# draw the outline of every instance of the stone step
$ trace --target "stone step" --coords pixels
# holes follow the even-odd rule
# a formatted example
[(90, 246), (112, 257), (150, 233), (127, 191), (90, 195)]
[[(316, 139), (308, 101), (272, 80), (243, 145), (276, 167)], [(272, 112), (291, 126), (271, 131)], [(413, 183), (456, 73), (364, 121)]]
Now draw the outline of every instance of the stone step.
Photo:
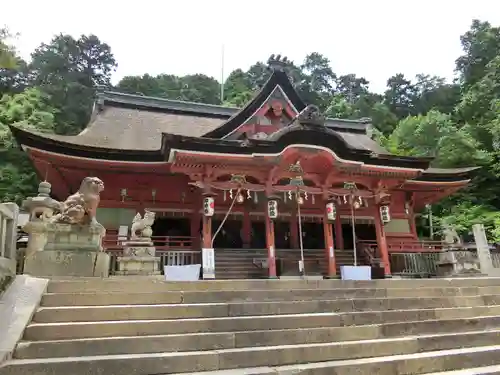
[(500, 286), (500, 278), (494, 278), (432, 279), (397, 279), (362, 281), (318, 280), (248, 280), (226, 281), (222, 280), (190, 282), (165, 282), (162, 276), (157, 277), (112, 277), (108, 279), (92, 278), (86, 278), (59, 280), (54, 280), (49, 283), (48, 292), (53, 293), (63, 293), (117, 291), (134, 292), (155, 291), (187, 291), (202, 290), (206, 291), (223, 290), (231, 290), (278, 289), (287, 290), (319, 288), (325, 289), (346, 288), (396, 288), (449, 287)]
[(488, 287), (440, 288), (391, 288), (387, 289), (379, 288), (316, 289), (297, 289), (292, 293), (288, 290), (246, 290), (200, 291), (150, 291), (97, 292), (61, 293), (48, 293), (43, 296), (41, 303), (41, 307), (78, 306), (123, 305), (142, 305), (186, 303), (203, 303), (236, 302), (249, 301), (253, 302), (260, 301), (287, 301), (347, 298), (420, 297), (463, 296), (478, 296), (500, 294), (500, 286), (486, 286)]
[(450, 371), (440, 372), (427, 373), (426, 375), (500, 375), (500, 365), (494, 365), (492, 366), (480, 367), (464, 369), (460, 370), (454, 370)]
[(500, 305), (500, 295), (484, 295), (482, 296), (432, 297), (376, 298), (342, 298), (329, 300), (325, 297), (317, 296), (322, 299), (299, 301), (287, 301), (228, 303), (217, 303), (134, 305), (130, 304), (109, 306), (72, 306), (42, 307), (36, 312), (33, 321), (39, 323), (73, 322), (86, 321), (146, 320), (190, 318), (207, 318), (293, 314), (312, 313), (394, 310), (463, 307), (479, 307), (487, 305)]
[[(137, 354), (13, 360), (6, 363), (0, 370), (0, 375), (14, 375), (21, 374), (84, 375), (103, 374), (110, 375), (127, 374), (142, 375), (183, 373), (195, 371), (212, 371), (264, 366), (278, 366), (276, 373), (305, 374), (327, 374), (346, 375), (356, 374), (413, 375), (439, 371), (463, 369), (464, 365), (473, 366), (496, 365), (500, 364), (500, 346), (492, 344), (497, 341), (498, 332), (475, 333), (473, 338), (468, 334), (418, 336), (386, 339), (299, 345), (287, 345), (250, 348), (223, 349), (210, 351)], [(480, 343), (473, 348), (475, 338)]]
[[(303, 329), (248, 331), (209, 333), (205, 332), (185, 334), (97, 338), (56, 340), (52, 341), (24, 341), (19, 344), (14, 357), (20, 359), (103, 355), (152, 353), (207, 350), (299, 344), (311, 344), (333, 342), (346, 342), (360, 340), (368, 340), (399, 337), (405, 334), (408, 330), (397, 331), (402, 325), (377, 325), (370, 324), (355, 326), (309, 328)], [(492, 337), (497, 339), (500, 334), (498, 323), (500, 319), (481, 319), (473, 324), (465, 324), (457, 329), (470, 343), (476, 345), (492, 345), (497, 342), (490, 343)], [(425, 323), (421, 325), (419, 334), (447, 336), (452, 340), (458, 334), (449, 332), (450, 323), (444, 322), (441, 326), (437, 324)], [(489, 340), (487, 344), (482, 344), (482, 338)], [(412, 335), (416, 333), (411, 331)]]
[(140, 320), (92, 322), (48, 323), (35, 323), (28, 325), (25, 331), (24, 340), (31, 341), (39, 341), (113, 337), (125, 337), (147, 335), (157, 335), (214, 332), (227, 332), (277, 330), (300, 328), (342, 327), (358, 325), (375, 324), (381, 324), (386, 333), (396, 328), (408, 334), (417, 333), (421, 329), (435, 329), (436, 325), (450, 332), (460, 329), (461, 325), (480, 327), (500, 324), (500, 306), (488, 306), (487, 307), (414, 310), (378, 311), (347, 313), (324, 313), (257, 316), (222, 318), (169, 319), (157, 320)]

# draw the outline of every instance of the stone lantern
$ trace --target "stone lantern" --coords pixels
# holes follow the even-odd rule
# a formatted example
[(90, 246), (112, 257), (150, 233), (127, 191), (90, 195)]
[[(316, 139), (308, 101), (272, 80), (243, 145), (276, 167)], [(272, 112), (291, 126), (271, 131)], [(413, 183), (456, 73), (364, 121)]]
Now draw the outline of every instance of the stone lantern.
[(60, 210), (61, 203), (55, 200), (50, 197), (51, 188), (51, 184), (46, 181), (42, 181), (39, 185), (37, 196), (28, 198), (23, 202), (22, 207), (29, 212), (29, 221), (23, 226), (23, 230), (27, 233), (29, 237), (26, 252), (26, 257), (40, 251), (43, 251), (48, 239), (47, 226), (51, 217), (52, 217), (55, 212)]

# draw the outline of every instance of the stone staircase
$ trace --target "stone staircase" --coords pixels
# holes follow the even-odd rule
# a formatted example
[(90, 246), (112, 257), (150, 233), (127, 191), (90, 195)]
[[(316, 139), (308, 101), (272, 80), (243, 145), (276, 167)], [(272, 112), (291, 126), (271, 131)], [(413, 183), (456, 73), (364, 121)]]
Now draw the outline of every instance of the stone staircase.
[(129, 278), (117, 277), (109, 279), (88, 279), (51, 281), (39, 307), (11, 359), (0, 367), (0, 375), (156, 375), (163, 374), (292, 375), (337, 375), (500, 374), (500, 279), (410, 280), (380, 280), (368, 282), (355, 282), (332, 280), (242, 280), (182, 283), (166, 283), (154, 278)]
[[(267, 270), (259, 269), (253, 262), (254, 259), (263, 259), (267, 258), (267, 249), (215, 249), (216, 279), (240, 279), (267, 278)], [(308, 249), (304, 251), (306, 263), (306, 271), (314, 272), (325, 275), (327, 274), (327, 263), (324, 249)], [(300, 259), (300, 249), (278, 249), (276, 252), (277, 257), (284, 257), (288, 261), (286, 266), (291, 267), (298, 272), (298, 262)], [(345, 265), (352, 265), (354, 261), (352, 250), (340, 250), (336, 249), (335, 251), (337, 270), (337, 274), (340, 275), (340, 266)], [(311, 271), (310, 267), (310, 259), (320, 260)]]

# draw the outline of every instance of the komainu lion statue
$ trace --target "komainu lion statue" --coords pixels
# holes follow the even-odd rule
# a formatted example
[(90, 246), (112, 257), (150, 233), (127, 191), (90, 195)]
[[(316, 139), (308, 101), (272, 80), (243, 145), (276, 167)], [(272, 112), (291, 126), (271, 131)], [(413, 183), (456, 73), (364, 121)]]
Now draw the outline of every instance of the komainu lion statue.
[(97, 224), (96, 211), (100, 201), (100, 194), (104, 189), (104, 184), (98, 177), (86, 177), (83, 180), (77, 193), (70, 196), (63, 202), (61, 203), (60, 212), (49, 220), (54, 223), (79, 224)]
[(152, 230), (151, 226), (153, 225), (155, 218), (155, 212), (145, 210), (144, 217), (141, 217), (141, 213), (137, 213), (132, 222), (131, 231), (131, 239), (146, 238), (150, 238), (152, 234)]

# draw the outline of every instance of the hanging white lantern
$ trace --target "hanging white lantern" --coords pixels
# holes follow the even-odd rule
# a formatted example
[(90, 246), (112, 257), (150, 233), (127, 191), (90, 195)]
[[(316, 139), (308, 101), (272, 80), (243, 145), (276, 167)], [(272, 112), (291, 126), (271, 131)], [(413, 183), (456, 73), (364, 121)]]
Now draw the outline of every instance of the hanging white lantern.
[(330, 202), (326, 204), (326, 209), (327, 219), (331, 221), (334, 221), (336, 218), (336, 208), (333, 202)]
[(387, 205), (384, 205), (380, 206), (380, 214), (381, 220), (384, 224), (390, 222), (391, 220), (390, 211), (390, 207)]
[(205, 197), (203, 203), (203, 207), (204, 215), (208, 217), (210, 217), (214, 215), (214, 208), (215, 206), (213, 197)]
[(276, 219), (278, 216), (278, 201), (273, 199), (268, 201), (268, 217), (271, 219)]
[(237, 202), (239, 203), (243, 203), (245, 199), (246, 198), (242, 195), (244, 194), (238, 193), (237, 197), (236, 198)]

